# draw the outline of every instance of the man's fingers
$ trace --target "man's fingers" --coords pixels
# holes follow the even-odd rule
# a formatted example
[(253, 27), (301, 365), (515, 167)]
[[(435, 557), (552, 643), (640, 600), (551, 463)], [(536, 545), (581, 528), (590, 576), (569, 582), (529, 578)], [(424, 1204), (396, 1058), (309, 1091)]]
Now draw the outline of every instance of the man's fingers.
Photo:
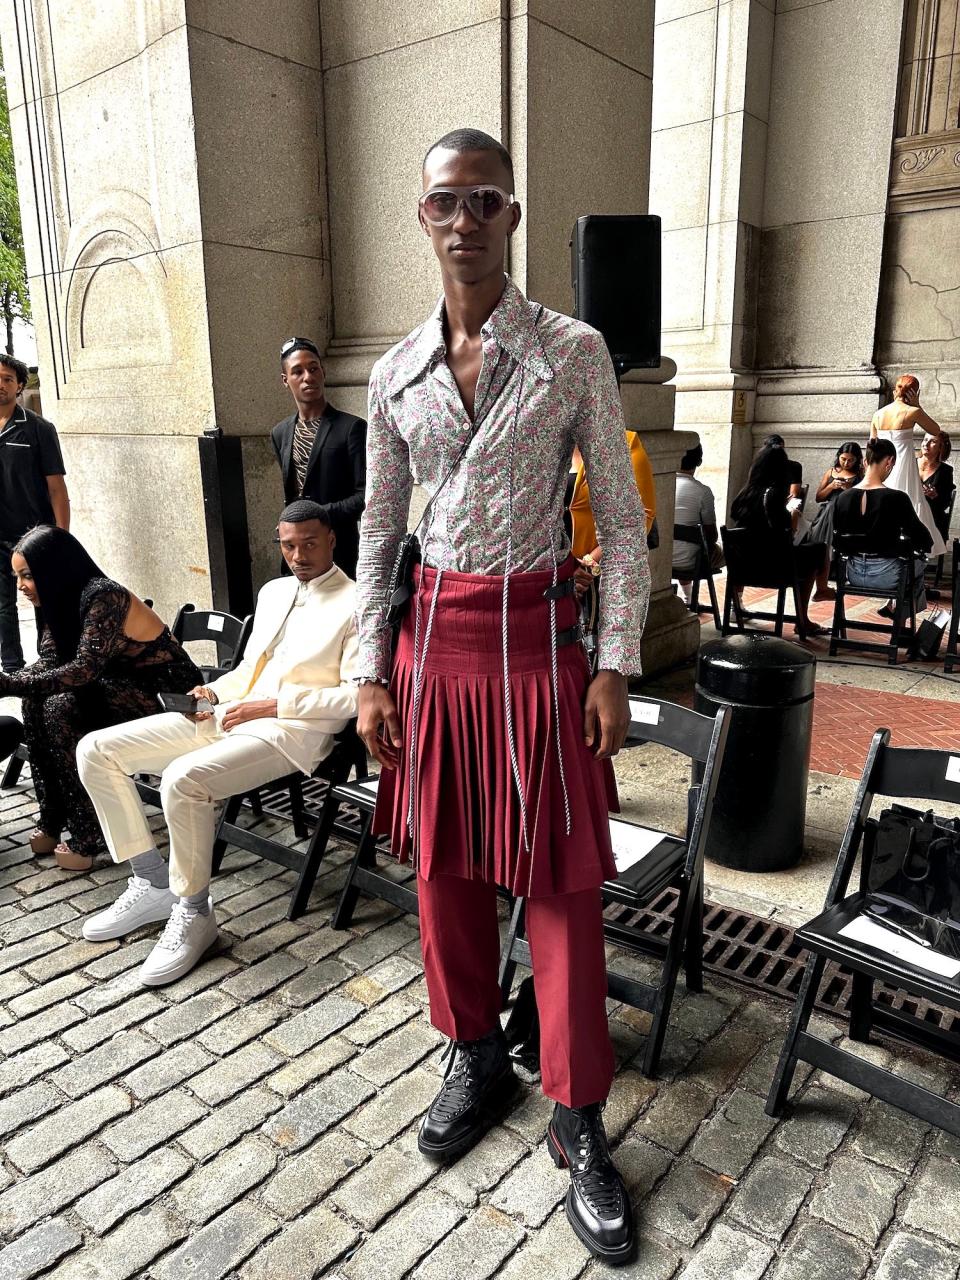
[(385, 720), (385, 725), (386, 733), (392, 746), (399, 749), (403, 744), (402, 733), (399, 717), (394, 706), (388, 713)]
[(597, 728), (597, 714), (595, 709), (588, 701), (584, 711), (584, 739), (587, 746), (589, 747), (593, 746)]

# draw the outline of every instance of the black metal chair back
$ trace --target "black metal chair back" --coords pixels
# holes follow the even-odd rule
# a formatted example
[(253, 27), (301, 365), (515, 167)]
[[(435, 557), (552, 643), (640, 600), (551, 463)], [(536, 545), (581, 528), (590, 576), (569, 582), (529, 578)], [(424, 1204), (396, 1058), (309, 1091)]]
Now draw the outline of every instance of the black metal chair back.
[[(673, 532), (674, 545), (681, 544), (693, 545), (697, 551), (697, 557), (693, 569), (673, 570), (673, 576), (681, 581), (691, 581), (690, 612), (699, 615), (707, 611), (713, 614), (714, 622), (718, 631), (722, 630), (722, 622), (716, 590), (713, 579), (718, 570), (712, 568), (710, 548), (702, 521), (694, 525), (675, 524)], [(701, 606), (699, 598), (700, 586), (706, 580), (710, 599), (710, 605)]]
[[(900, 648), (912, 645), (916, 638), (916, 557), (906, 539), (901, 538), (897, 545), (901, 553), (893, 557), (871, 550), (871, 544), (864, 534), (835, 532), (833, 545), (834, 559), (833, 565), (836, 593), (829, 651), (832, 657), (841, 649), (872, 651), (886, 654), (889, 666), (897, 664)], [(896, 558), (902, 566), (897, 589), (893, 591), (853, 585), (848, 581), (848, 564), (851, 557), (861, 557), (871, 560)], [(847, 618), (845, 598), (849, 595), (857, 597), (895, 600), (893, 614), (889, 623)], [(849, 639), (848, 629), (865, 632), (880, 633), (888, 637), (884, 643)]]
[[(774, 622), (774, 634), (781, 636), (785, 622), (797, 623), (801, 616), (800, 595), (792, 538), (788, 531), (770, 530), (768, 537), (761, 540), (750, 530), (722, 526), (720, 532), (727, 571), (727, 582), (722, 631), (724, 635), (733, 629), (730, 624), (731, 609), (736, 619), (737, 630), (745, 630), (743, 613), (739, 600), (739, 592), (746, 586), (778, 591), (776, 612), (750, 610), (754, 619)], [(793, 592), (794, 614), (786, 615), (786, 596), (788, 590)]]
[(240, 658), (252, 627), (253, 615), (248, 615), (243, 620), (223, 611), (211, 610), (199, 610), (191, 603), (185, 603), (179, 608), (171, 630), (173, 635), (180, 643), (203, 642), (213, 643), (216, 647), (217, 663), (216, 667), (203, 667), (205, 679), (211, 680), (231, 669)]

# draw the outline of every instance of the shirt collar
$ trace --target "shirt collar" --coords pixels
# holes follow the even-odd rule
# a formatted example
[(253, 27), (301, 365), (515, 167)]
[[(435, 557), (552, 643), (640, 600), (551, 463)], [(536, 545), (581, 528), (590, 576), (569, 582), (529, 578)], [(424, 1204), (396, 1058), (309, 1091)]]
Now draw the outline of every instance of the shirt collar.
[[(555, 373), (545, 353), (537, 323), (543, 308), (529, 302), (510, 278), (505, 276), (504, 290), (496, 307), (480, 330), (484, 338), (491, 338), (527, 370), (543, 380), (551, 380)], [(442, 295), (433, 313), (425, 323), (400, 345), (387, 375), (387, 393), (396, 396), (428, 369), (433, 367), (447, 354), (443, 331), (444, 299)]]
[(298, 583), (298, 593), (301, 591), (304, 597), (322, 588), (338, 571), (337, 566), (333, 564), (330, 569), (323, 574), (305, 583)]

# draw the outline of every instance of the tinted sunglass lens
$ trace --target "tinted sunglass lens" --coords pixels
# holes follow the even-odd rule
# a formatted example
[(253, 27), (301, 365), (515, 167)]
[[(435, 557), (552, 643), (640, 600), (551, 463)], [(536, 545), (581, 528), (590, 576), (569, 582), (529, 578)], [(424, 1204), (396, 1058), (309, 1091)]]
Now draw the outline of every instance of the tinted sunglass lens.
[(500, 192), (492, 188), (481, 188), (472, 193), (469, 201), (471, 209), (475, 211), (476, 216), (485, 222), (493, 221), (502, 213), (505, 207), (505, 201)]
[(436, 191), (425, 196), (422, 202), (425, 217), (431, 222), (440, 224), (455, 216), (458, 206), (457, 196), (450, 192)]

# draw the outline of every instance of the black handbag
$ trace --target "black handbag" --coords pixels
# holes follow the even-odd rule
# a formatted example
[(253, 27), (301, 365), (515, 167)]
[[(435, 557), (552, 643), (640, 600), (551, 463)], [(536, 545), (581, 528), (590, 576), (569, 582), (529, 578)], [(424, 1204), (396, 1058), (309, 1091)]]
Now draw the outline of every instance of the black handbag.
[(897, 933), (955, 959), (960, 959), (960, 820), (943, 818), (930, 811), (924, 813), (897, 804), (866, 825), (864, 854), (868, 864), (865, 913)]

